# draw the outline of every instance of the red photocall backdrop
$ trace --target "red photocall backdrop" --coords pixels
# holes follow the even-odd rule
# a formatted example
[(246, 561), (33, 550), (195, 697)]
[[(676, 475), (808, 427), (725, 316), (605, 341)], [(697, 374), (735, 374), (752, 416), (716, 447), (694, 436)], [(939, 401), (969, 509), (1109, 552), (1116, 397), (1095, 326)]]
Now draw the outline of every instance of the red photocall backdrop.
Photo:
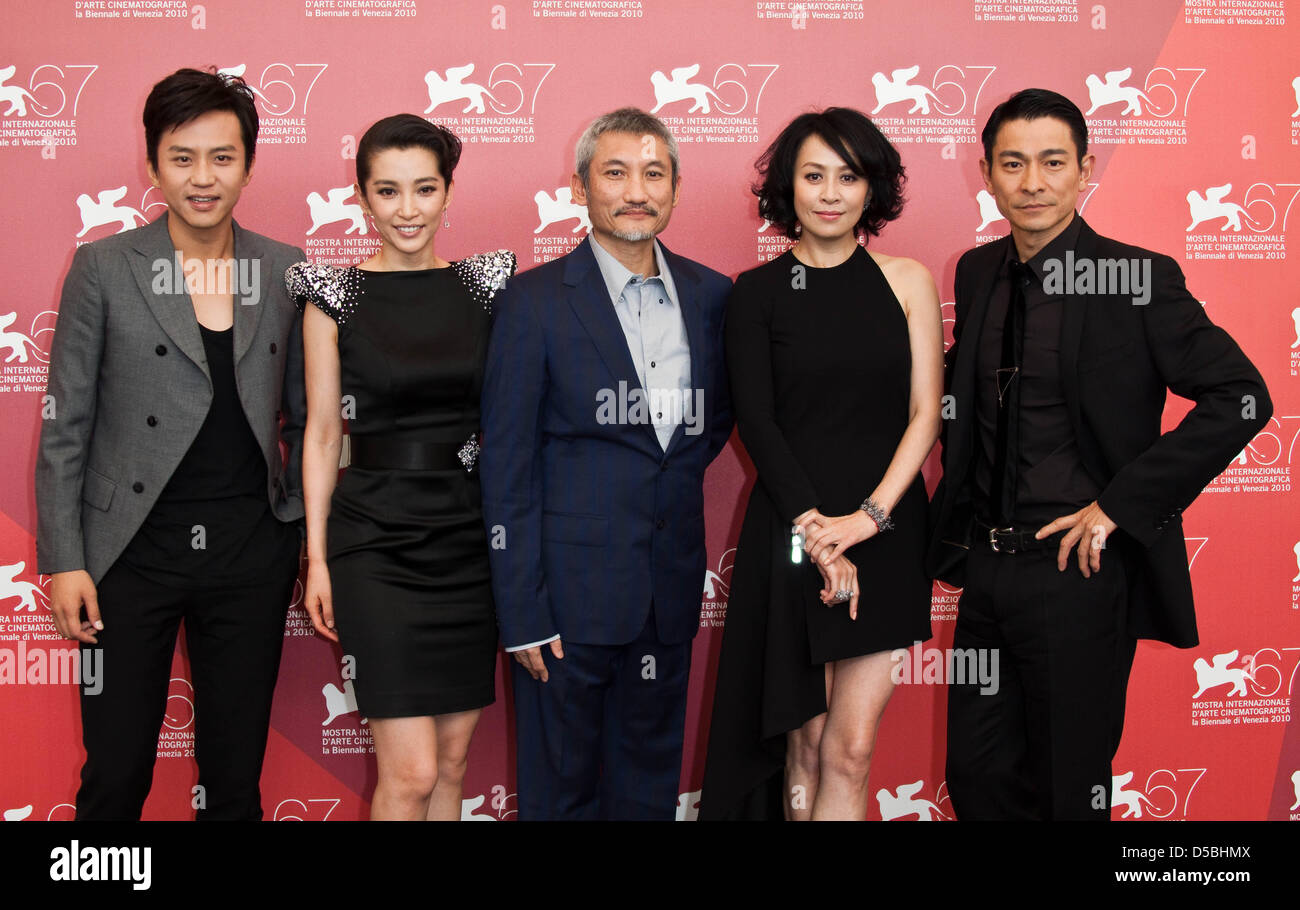
[[(872, 245), (922, 261), (936, 277), (949, 323), (954, 265), (962, 251), (1005, 234), (1008, 226), (980, 190), (978, 133), (993, 105), (1023, 86), (1053, 87), (1087, 113), (1098, 166), (1079, 207), (1098, 232), (1175, 256), (1212, 319), (1233, 335), (1267, 378), (1277, 416), (1184, 514), (1202, 644), (1188, 651), (1142, 642), (1131, 681), (1125, 735), (1114, 766), (1115, 819), (1300, 819), (1300, 724), (1290, 716), (1300, 660), (1300, 522), (1291, 473), (1300, 434), (1300, 268), (1300, 4), (1295, 0), (1065, 0), (886, 2), (879, 0), (512, 0), (450, 3), (433, 0), (51, 0), (14, 11), (0, 55), (0, 199), (9, 272), (0, 301), (0, 440), (8, 466), (0, 483), (0, 722), (8, 745), (0, 762), (0, 810), (6, 820), (71, 818), (82, 756), (76, 687), (35, 682), (33, 671), (69, 649), (48, 618), (48, 578), (35, 573), (33, 469), (60, 286), (76, 246), (156, 218), (164, 204), (147, 179), (140, 111), (151, 84), (178, 67), (214, 65), (243, 75), (255, 89), (263, 126), (253, 178), (236, 212), (241, 223), (333, 264), (359, 262), (377, 244), (350, 192), (355, 144), (370, 122), (396, 112), (426, 113), (466, 141), (449, 225), (437, 238), (444, 257), (510, 247), (524, 269), (562, 254), (582, 237), (581, 212), (567, 198), (574, 142), (593, 116), (628, 103), (659, 113), (679, 138), (684, 185), (665, 244), (732, 276), (778, 254), (786, 245), (758, 218), (748, 189), (755, 157), (796, 113), (841, 104), (868, 111), (899, 147), (909, 174), (907, 209)], [(300, 606), (291, 608), (262, 789), (267, 818), (365, 819), (376, 775), (368, 729), (358, 715), (337, 647), (315, 637)], [(690, 692), (677, 817), (691, 820), (698, 808), (713, 685), (742, 506), (755, 473), (735, 439), (706, 475), (708, 562)], [(870, 818), (951, 818), (944, 778), (945, 688), (925, 682), (899, 686), (886, 712), (871, 775)], [(514, 720), (507, 685), (499, 678), (497, 702), (484, 712), (471, 750), (463, 817), (489, 821), (515, 816)], [(189, 669), (178, 649), (147, 819), (191, 818), (194, 725)], [(935, 585), (931, 649), (951, 646), (958, 592)], [(1165, 426), (1180, 420), (1188, 404), (1171, 398)], [(848, 357), (872, 339), (844, 339)], [(933, 455), (924, 472), (932, 490), (938, 469)]]

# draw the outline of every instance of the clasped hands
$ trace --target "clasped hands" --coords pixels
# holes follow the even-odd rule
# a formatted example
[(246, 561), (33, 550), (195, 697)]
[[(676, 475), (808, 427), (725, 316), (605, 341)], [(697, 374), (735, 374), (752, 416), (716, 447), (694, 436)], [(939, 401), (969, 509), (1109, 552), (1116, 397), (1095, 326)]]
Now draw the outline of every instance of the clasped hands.
[(821, 601), (829, 606), (837, 603), (836, 592), (843, 590), (852, 592), (849, 602), (850, 618), (856, 620), (859, 600), (859, 590), (856, 566), (842, 554), (854, 545), (875, 535), (879, 531), (875, 523), (866, 513), (859, 511), (842, 516), (830, 517), (822, 515), (815, 507), (798, 516), (794, 522), (795, 527), (803, 532), (805, 539), (805, 550), (821, 575), (826, 585), (820, 592)]

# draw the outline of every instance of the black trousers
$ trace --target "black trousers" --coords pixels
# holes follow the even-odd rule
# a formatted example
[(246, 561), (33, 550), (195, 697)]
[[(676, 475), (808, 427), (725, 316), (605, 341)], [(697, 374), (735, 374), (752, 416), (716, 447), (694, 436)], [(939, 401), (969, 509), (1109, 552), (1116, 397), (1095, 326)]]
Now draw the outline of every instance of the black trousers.
[(81, 689), (83, 742), (87, 755), (76, 800), (78, 820), (138, 820), (151, 787), (160, 729), (166, 707), (173, 654), (180, 622), (184, 619), (194, 695), (196, 756), (200, 790), (195, 799), (198, 820), (236, 819), (259, 820), (262, 816), (259, 782), (267, 741), (273, 693), (281, 655), (285, 618), (298, 568), (296, 560), (281, 565), (262, 583), (221, 589), (208, 577), (185, 589), (160, 585), (118, 561), (100, 581), (97, 591), (105, 629), (96, 636), (102, 651), (102, 685), (97, 695)]
[(1103, 551), (1100, 572), (1085, 580), (1072, 553), (1065, 572), (1058, 571), (1055, 550), (1000, 555), (977, 543), (968, 556), (967, 581), (959, 602), (953, 649), (996, 649), (998, 657), (998, 690), (982, 694), (979, 681), (949, 684), (947, 729), (947, 785), (958, 819), (1109, 819), (1112, 761), (1122, 733), (1127, 685), (1136, 643), (1125, 630), (1128, 579), (1122, 555), (1115, 547)]
[(564, 659), (556, 660), (547, 644), (540, 647), (550, 677), (546, 683), (534, 679), (512, 659), (517, 738), (518, 820), (674, 820), (677, 808), (692, 641), (664, 645), (657, 638), (653, 607), (639, 638), (625, 645), (611, 646), (562, 642)]

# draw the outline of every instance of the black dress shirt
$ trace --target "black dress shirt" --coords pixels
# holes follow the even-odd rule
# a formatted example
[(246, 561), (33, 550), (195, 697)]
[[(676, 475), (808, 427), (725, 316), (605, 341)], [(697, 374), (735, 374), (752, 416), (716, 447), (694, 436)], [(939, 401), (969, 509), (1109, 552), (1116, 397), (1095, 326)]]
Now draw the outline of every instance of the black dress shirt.
[[(1059, 351), (1063, 308), (1069, 303), (1065, 295), (1050, 295), (1043, 289), (1049, 260), (1063, 263), (1065, 252), (1077, 244), (1082, 222), (1076, 215), (1069, 226), (1026, 264), (1035, 277), (1024, 289), (1026, 306), (1024, 349), (1020, 373), (1015, 381), (1020, 382), (1018, 468), (1013, 525), (1030, 531), (1060, 516), (1077, 511), (1098, 498), (1103, 487), (1086, 471), (1080, 457), (1061, 384)], [(994, 512), (989, 501), (996, 443), (998, 403), (996, 372), (1000, 362), (1003, 325), (1011, 299), (1010, 266), (1018, 255), (1013, 242), (1002, 264), (979, 339), (977, 362), (977, 402), (978, 441), (975, 474), (977, 516), (987, 523)]]

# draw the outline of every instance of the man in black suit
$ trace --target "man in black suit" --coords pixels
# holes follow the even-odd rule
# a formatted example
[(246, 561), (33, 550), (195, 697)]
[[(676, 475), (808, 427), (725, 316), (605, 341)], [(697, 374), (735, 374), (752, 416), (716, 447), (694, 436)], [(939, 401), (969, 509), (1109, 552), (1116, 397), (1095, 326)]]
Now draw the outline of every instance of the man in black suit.
[[(954, 343), (947, 358), (946, 401), (954, 411), (942, 436), (944, 474), (931, 505), (934, 531), (927, 562), (933, 576), (963, 587), (953, 648), (998, 650), (1001, 678), (995, 692), (975, 681), (949, 685), (947, 783), (960, 819), (1107, 819), (1111, 787), (1110, 765), (1122, 732), (1127, 682), (1138, 637), (1190, 648), (1198, 643), (1180, 513), (1266, 423), (1273, 408), (1259, 373), (1226, 332), (1211, 323), (1171, 258), (1098, 236), (1074, 211), (1093, 168), (1083, 115), (1069, 99), (1050, 91), (1029, 88), (996, 107), (983, 131), (982, 177), (1012, 229), (1009, 237), (965, 253), (956, 269)], [(1167, 389), (1196, 403), (1175, 429), (1160, 433)]]

